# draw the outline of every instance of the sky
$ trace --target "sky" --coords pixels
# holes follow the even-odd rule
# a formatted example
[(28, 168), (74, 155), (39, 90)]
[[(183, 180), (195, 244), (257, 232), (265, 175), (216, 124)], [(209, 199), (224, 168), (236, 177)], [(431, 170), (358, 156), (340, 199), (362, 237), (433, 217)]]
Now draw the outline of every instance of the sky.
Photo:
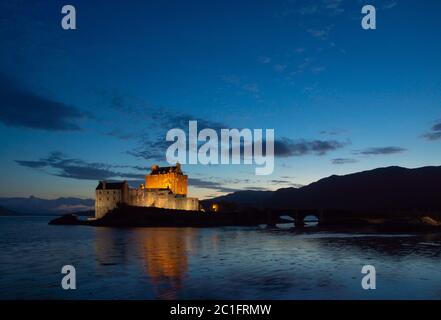
[[(397, 165), (411, 168), (441, 164), (441, 40), (441, 1), (392, 0), (372, 1), (363, 0), (209, 1), (25, 1), (0, 2), (0, 134), (2, 142), (0, 150), (0, 197), (27, 197), (31, 195), (43, 198), (72, 197), (93, 198), (98, 180), (127, 180), (137, 186), (153, 164), (165, 165), (166, 133), (171, 128), (188, 129), (188, 120), (197, 120), (199, 128), (228, 128), (275, 129), (275, 170), (270, 176), (255, 176), (255, 165), (183, 165), (184, 172), (189, 175), (189, 195), (205, 199), (238, 190), (273, 190), (304, 185), (334, 174), (340, 175), (381, 167)], [(75, 5), (77, 30), (63, 30), (61, 8), (66, 4)], [(367, 4), (376, 6), (376, 30), (363, 30), (361, 8)]]

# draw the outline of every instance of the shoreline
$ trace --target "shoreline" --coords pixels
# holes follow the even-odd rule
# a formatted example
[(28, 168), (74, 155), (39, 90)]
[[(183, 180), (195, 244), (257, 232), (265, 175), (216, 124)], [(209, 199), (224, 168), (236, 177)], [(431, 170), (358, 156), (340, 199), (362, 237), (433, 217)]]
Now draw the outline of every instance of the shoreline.
[[(184, 228), (188, 227), (201, 228), (232, 226), (254, 226), (265, 225), (269, 228), (273, 228), (278, 224), (293, 224), (295, 230), (311, 229), (310, 225), (306, 229), (303, 223), (296, 225), (295, 221), (286, 219), (280, 216), (275, 216), (265, 211), (253, 210), (238, 212), (218, 212), (188, 211), (147, 207), (120, 206), (99, 219), (82, 220), (76, 214), (66, 214), (49, 221), (49, 225), (82, 225), (96, 227), (171, 227)], [(425, 215), (417, 217), (386, 217), (382, 218), (374, 217), (370, 218), (365, 216), (330, 219), (330, 218), (317, 222), (316, 230), (325, 230), (340, 229), (349, 231), (369, 228), (376, 232), (387, 232), (391, 231), (406, 232), (433, 231), (441, 232), (441, 222), (436, 218)]]

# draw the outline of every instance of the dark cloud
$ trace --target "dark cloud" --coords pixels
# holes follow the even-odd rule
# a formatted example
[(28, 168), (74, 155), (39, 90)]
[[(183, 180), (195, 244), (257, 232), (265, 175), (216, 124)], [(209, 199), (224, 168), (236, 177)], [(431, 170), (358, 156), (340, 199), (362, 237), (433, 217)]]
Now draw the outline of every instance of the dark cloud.
[[(180, 128), (187, 131), (189, 121), (194, 120), (198, 122), (198, 128), (211, 128), (217, 131), (223, 128), (227, 128), (225, 125), (219, 122), (200, 118), (180, 111), (175, 111), (165, 106), (155, 106), (147, 102), (131, 96), (122, 94), (115, 91), (110, 92), (106, 91), (97, 92), (105, 101), (110, 108), (126, 115), (129, 115), (139, 120), (139, 119), (149, 121), (153, 126), (148, 129), (156, 128), (162, 133), (174, 128)], [(113, 130), (108, 133), (111, 135), (119, 135), (118, 130)]]
[(440, 140), (441, 138), (441, 122), (432, 126), (431, 131), (423, 135), (422, 137), (430, 141)]
[[(149, 170), (149, 167), (118, 165), (112, 165), (101, 163), (95, 163), (89, 162), (79, 159), (68, 157), (60, 152), (52, 152), (46, 157), (33, 161), (15, 160), (19, 165), (38, 170), (42, 170), (47, 173), (56, 176), (81, 180), (97, 180), (128, 179), (131, 186), (136, 187), (143, 183), (144, 176)], [(194, 187), (215, 190), (219, 192), (234, 192), (241, 189), (235, 188), (225, 187), (223, 181), (207, 180), (196, 178), (188, 178), (189, 185)], [(118, 169), (129, 169), (129, 172), (123, 172)]]
[[(134, 179), (141, 180), (144, 176), (141, 172), (139, 173), (133, 172), (133, 170), (143, 171), (144, 168), (136, 166), (111, 165), (102, 163), (95, 163), (87, 162), (83, 160), (74, 158), (70, 158), (59, 152), (52, 152), (47, 157), (39, 159), (35, 161), (16, 160), (16, 163), (21, 166), (45, 171), (47, 173), (56, 176), (81, 180), (106, 180), (119, 178), (126, 179)], [(121, 169), (123, 168), (130, 169), (130, 172), (123, 172), (115, 169)]]
[[(276, 139), (274, 142), (274, 157), (285, 158), (289, 157), (302, 156), (312, 154), (321, 156), (327, 153), (344, 147), (347, 143), (340, 142), (335, 140), (306, 140), (302, 139), (298, 140), (293, 140), (289, 138), (283, 137), (285, 138)], [(266, 155), (266, 142), (264, 139), (263, 144), (263, 154)], [(241, 139), (241, 152), (244, 148), (244, 144)], [(232, 151), (232, 147), (231, 145), (229, 151), (231, 157)], [(241, 153), (241, 159), (244, 159), (243, 153)]]
[(52, 166), (55, 168), (60, 169), (60, 171), (54, 175), (62, 177), (77, 179), (82, 180), (105, 180), (110, 179), (118, 175), (114, 172), (107, 169), (97, 168), (93, 166), (89, 166), (85, 165), (83, 166), (79, 166), (67, 164), (60, 164)]
[(331, 160), (332, 162), (332, 164), (336, 164), (339, 165), (343, 164), (354, 163), (358, 162), (358, 160), (350, 158), (336, 158)]
[(16, 160), (17, 163), (22, 166), (32, 168), (42, 168), (48, 165), (47, 164), (45, 161), (26, 161)]
[(195, 178), (189, 178), (188, 181), (189, 185), (195, 187), (199, 188), (212, 189), (216, 190), (220, 192), (233, 192), (241, 190), (242, 189), (231, 188), (225, 187), (219, 182), (206, 180)]
[(248, 191), (270, 191), (270, 189), (263, 187), (259, 187), (255, 186), (257, 187), (249, 187), (245, 189)]
[(0, 74), (0, 121), (6, 125), (10, 126), (55, 131), (60, 131), (79, 130), (80, 128), (76, 122), (86, 114), (75, 108), (42, 96), (31, 91), (23, 85), (5, 76)]
[(188, 133), (189, 121), (197, 121), (198, 131), (205, 128), (211, 128), (220, 134), (220, 130), (229, 127), (218, 121), (214, 121), (195, 116), (184, 112), (171, 110), (165, 106), (154, 106), (147, 102), (132, 96), (122, 94), (116, 91), (98, 91), (97, 93), (111, 109), (130, 117), (135, 121), (144, 121), (149, 131), (137, 133), (130, 132), (126, 129), (122, 130), (116, 129), (111, 130), (105, 133), (113, 137), (124, 140), (133, 140), (138, 143), (135, 147), (127, 151), (128, 154), (140, 159), (152, 161), (162, 162), (166, 160), (166, 150), (173, 142), (166, 141), (166, 135), (169, 129), (179, 128)]
[(320, 131), (320, 134), (324, 135), (328, 135), (333, 136), (342, 134), (347, 133), (347, 130), (339, 129), (335, 129), (333, 130), (326, 130)]
[(399, 147), (389, 146), (387, 147), (382, 147), (370, 148), (356, 152), (356, 154), (365, 155), (385, 155), (401, 153), (407, 150), (407, 149)]
[(269, 181), (272, 183), (278, 185), (282, 184), (284, 185), (288, 185), (292, 187), (299, 188), (303, 186), (302, 184), (294, 183), (290, 180), (274, 179)]
[(154, 138), (151, 136), (144, 136), (139, 138), (139, 145), (131, 150), (130, 149), (127, 153), (133, 156), (147, 160), (164, 161), (166, 160), (166, 149), (174, 142), (170, 141), (166, 141), (166, 135), (168, 130), (176, 128), (181, 129), (188, 134), (189, 121), (197, 121), (198, 131), (202, 129), (209, 128), (215, 130), (220, 137), (220, 129), (229, 127), (219, 122), (199, 118), (186, 114), (182, 114), (166, 111), (161, 112), (153, 112), (151, 116), (153, 121), (160, 127), (160, 133)]
[(440, 140), (441, 138), (441, 131), (437, 132), (434, 132), (428, 133), (424, 135), (425, 138), (431, 141)]
[[(307, 154), (324, 155), (327, 153), (344, 147), (346, 143), (333, 140), (311, 140), (313, 141), (299, 140), (295, 141), (288, 138), (282, 138), (274, 141), (274, 153), (275, 157), (287, 157), (309, 155)], [(159, 138), (155, 141), (144, 141), (143, 145), (128, 152), (130, 155), (148, 160), (165, 161), (166, 149), (174, 142), (169, 142), (165, 140), (165, 133), (164, 136)], [(241, 140), (241, 159), (243, 159), (243, 149), (244, 147), (243, 140)], [(263, 151), (265, 155), (266, 140), (263, 143)], [(229, 149), (230, 157), (232, 154), (232, 144)]]
[(132, 166), (133, 169), (144, 172), (150, 171), (151, 168), (146, 166)]
[(310, 141), (302, 140), (295, 141), (288, 138), (283, 138), (275, 141), (274, 146), (275, 156), (282, 157), (301, 156), (310, 154), (323, 155), (327, 153), (344, 147), (347, 144), (338, 141), (332, 140), (325, 141), (323, 140), (314, 140)]
[[(215, 130), (220, 138), (220, 130), (226, 128), (231, 128), (224, 123), (196, 117), (189, 114), (168, 110), (165, 108), (154, 108), (150, 104), (131, 98), (125, 96), (112, 94), (110, 104), (111, 108), (122, 112), (131, 114), (135, 116), (148, 114), (149, 120), (152, 124), (150, 130), (156, 133), (138, 137), (138, 146), (126, 152), (135, 157), (142, 159), (161, 162), (166, 160), (166, 149), (174, 142), (166, 141), (166, 134), (168, 130), (175, 128), (181, 129), (188, 133), (188, 129), (189, 121), (197, 121), (198, 131), (205, 128), (209, 128)], [(331, 151), (344, 147), (347, 144), (333, 140), (311, 140), (313, 141), (301, 140), (296, 141), (286, 138), (282, 138), (274, 142), (275, 156), (282, 157), (300, 156), (310, 154), (323, 155)], [(113, 131), (111, 135), (119, 136), (118, 132)], [(126, 137), (124, 134), (122, 138)], [(241, 147), (243, 148), (243, 142)]]
[(441, 131), (441, 123), (437, 123), (439, 124), (435, 124), (432, 128), (433, 131)]
[(166, 135), (164, 132), (164, 136), (159, 136), (153, 141), (147, 138), (141, 139), (139, 145), (131, 150), (127, 151), (127, 154), (131, 155), (137, 158), (141, 159), (157, 161), (161, 162), (166, 160), (166, 150), (173, 142), (166, 141)]
[(106, 133), (105, 134), (109, 136), (117, 138), (121, 140), (126, 140), (124, 141), (130, 140), (137, 137), (138, 135), (134, 133), (126, 132), (124, 130), (120, 130), (114, 129)]

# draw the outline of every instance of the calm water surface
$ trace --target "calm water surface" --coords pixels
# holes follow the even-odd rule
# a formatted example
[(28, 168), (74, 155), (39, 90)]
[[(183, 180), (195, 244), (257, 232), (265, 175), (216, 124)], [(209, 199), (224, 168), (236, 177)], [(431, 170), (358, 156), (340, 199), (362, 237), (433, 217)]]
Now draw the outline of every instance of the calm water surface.
[[(244, 228), (235, 227), (204, 229), (182, 228), (133, 228), (129, 229), (97, 228), (82, 226), (48, 226), (49, 217), (0, 217), (0, 299), (244, 299), (441, 299), (441, 234), (383, 234), (320, 232), (308, 227), (302, 233), (284, 229)], [(377, 290), (361, 290), (361, 267), (366, 264), (375, 265), (377, 272)], [(77, 290), (61, 290), (61, 267), (68, 264), (75, 265), (77, 273)]]

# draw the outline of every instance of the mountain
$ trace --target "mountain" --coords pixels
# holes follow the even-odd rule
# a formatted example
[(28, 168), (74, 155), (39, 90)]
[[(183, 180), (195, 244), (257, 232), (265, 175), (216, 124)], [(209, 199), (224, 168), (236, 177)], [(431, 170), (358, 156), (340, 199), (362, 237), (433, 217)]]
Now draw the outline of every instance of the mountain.
[(0, 207), (0, 216), (5, 215), (13, 215), (17, 214), (16, 212), (9, 210), (6, 209), (2, 207)]
[(267, 200), (273, 195), (273, 191), (251, 191), (244, 190), (246, 191), (238, 191), (222, 196), (212, 199), (205, 200), (201, 201), (209, 203), (214, 202), (228, 202), (237, 203), (243, 205), (261, 207), (265, 205)]
[(22, 197), (4, 198), (0, 198), (0, 205), (4, 210), (13, 211), (20, 213), (33, 214), (60, 214), (77, 211), (75, 212), (94, 210), (94, 206), (95, 200), (91, 199), (82, 199), (69, 197), (65, 198), (51, 199), (43, 199), (32, 196), (26, 198)]
[[(263, 199), (257, 200), (260, 194), (254, 194), (256, 198), (256, 207), (283, 209), (333, 209), (346, 210), (401, 209), (405, 210), (420, 209), (441, 209), (441, 167), (426, 167), (411, 169), (393, 166), (340, 176), (334, 175), (300, 188), (286, 188), (263, 194)], [(229, 201), (244, 205), (249, 205), (252, 194), (247, 191), (241, 191), (222, 197), (211, 199), (211, 201)]]

